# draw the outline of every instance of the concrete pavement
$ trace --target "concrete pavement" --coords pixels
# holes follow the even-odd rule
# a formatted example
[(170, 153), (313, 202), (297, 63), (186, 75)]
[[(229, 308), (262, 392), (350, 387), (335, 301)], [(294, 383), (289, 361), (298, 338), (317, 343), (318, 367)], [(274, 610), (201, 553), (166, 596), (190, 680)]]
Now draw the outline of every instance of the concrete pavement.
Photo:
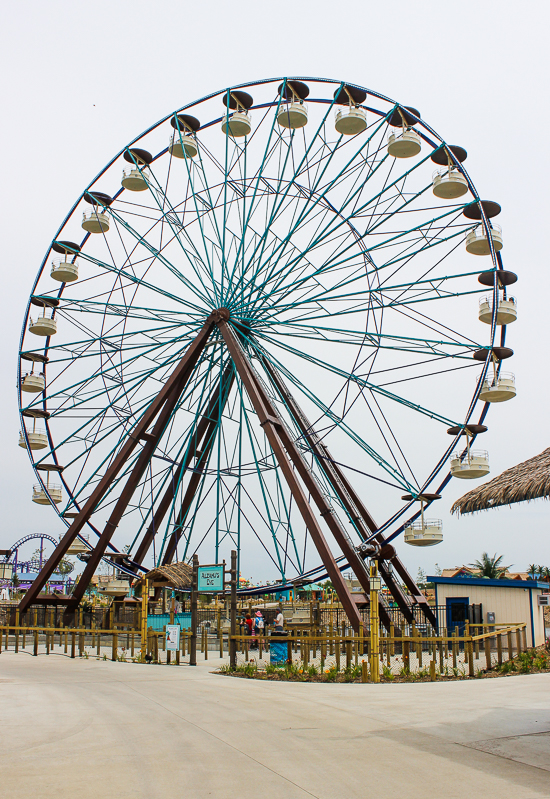
[(200, 662), (197, 667), (152, 666), (103, 661), (3, 652), (0, 656), (0, 784), (3, 796), (13, 799), (97, 799), (153, 799), (171, 797), (228, 799), (256, 796), (266, 799), (354, 799), (397, 795), (402, 799), (417, 799), (418, 795), (459, 799), (506, 797), (537, 799), (550, 797), (550, 674), (447, 683), (360, 685), (261, 682), (210, 674), (217, 661)]

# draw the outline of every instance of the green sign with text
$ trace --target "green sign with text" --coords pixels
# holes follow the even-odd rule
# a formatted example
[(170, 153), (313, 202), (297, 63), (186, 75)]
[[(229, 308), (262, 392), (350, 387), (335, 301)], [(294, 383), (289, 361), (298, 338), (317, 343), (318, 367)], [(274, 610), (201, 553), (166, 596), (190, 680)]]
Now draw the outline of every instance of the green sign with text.
[(198, 592), (208, 592), (221, 593), (224, 589), (224, 565), (213, 565), (211, 566), (198, 566)]

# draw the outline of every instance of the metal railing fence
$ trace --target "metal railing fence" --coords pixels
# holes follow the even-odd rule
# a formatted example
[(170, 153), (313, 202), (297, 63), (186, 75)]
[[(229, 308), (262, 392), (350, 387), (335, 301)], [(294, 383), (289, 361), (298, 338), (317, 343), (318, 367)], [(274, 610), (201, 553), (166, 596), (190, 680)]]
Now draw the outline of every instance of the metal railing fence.
[(526, 624), (500, 625), (465, 625), (464, 634), (460, 635), (458, 626), (452, 633), (445, 629), (440, 636), (422, 636), (414, 627), (409, 634), (380, 634), (378, 652), (373, 652), (370, 637), (364, 634), (316, 631), (290, 630), (286, 636), (269, 637), (231, 636), (237, 646), (237, 666), (252, 662), (259, 670), (271, 666), (270, 650), (273, 641), (286, 645), (286, 655), (281, 665), (290, 666), (302, 671), (310, 670), (312, 674), (335, 673), (359, 667), (364, 660), (372, 670), (372, 658), (378, 658), (380, 674), (387, 679), (414, 674), (438, 673), (442, 676), (474, 676), (480, 670), (493, 668), (527, 650)]

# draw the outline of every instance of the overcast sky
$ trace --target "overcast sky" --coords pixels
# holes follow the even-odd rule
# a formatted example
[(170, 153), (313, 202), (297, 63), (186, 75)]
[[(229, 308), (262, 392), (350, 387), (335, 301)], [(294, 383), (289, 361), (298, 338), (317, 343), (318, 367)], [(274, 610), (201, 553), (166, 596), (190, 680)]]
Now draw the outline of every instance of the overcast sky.
[[(386, 3), (280, 0), (276, 3), (248, 3), (124, 0), (84, 2), (77, 0), (30, 1), (6, 4), (2, 17), (2, 142), (3, 346), (0, 352), (3, 379), (0, 384), (0, 495), (2, 502), (0, 547), (7, 547), (26, 533), (41, 531), (57, 536), (65, 529), (52, 509), (31, 503), (33, 472), (23, 449), (17, 447), (18, 426), (16, 378), (20, 329), (32, 283), (54, 233), (77, 196), (104, 164), (138, 133), (175, 108), (225, 86), (277, 75), (322, 76), (357, 83), (420, 109), (423, 118), (448, 141), (468, 148), (468, 171), (482, 197), (501, 203), (505, 267), (520, 274), (517, 289), (519, 320), (509, 329), (507, 342), (516, 353), (505, 366), (516, 374), (518, 398), (491, 411), (483, 444), (490, 452), (492, 476), (549, 446), (547, 352), (550, 276), (546, 244), (548, 208), (548, 6), (541, 2), (496, 2), (464, 0), (459, 4), (396, 0)], [(457, 520), (449, 516), (451, 502), (475, 484), (471, 481), (453, 481), (436, 510), (444, 521), (445, 543), (421, 551), (399, 544), (400, 553), (415, 575), (419, 565), (431, 574), (436, 561), (443, 567), (470, 562), (486, 550), (504, 555), (504, 562), (521, 571), (531, 562), (549, 565), (548, 524), (550, 509), (544, 500)]]

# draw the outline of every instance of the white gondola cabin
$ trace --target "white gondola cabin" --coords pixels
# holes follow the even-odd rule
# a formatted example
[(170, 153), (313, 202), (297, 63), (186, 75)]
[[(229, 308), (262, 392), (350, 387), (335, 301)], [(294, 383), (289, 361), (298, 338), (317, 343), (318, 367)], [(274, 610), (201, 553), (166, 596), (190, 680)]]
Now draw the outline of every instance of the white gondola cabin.
[(360, 134), (366, 130), (367, 126), (366, 113), (365, 109), (359, 106), (365, 101), (367, 94), (364, 90), (349, 86), (345, 86), (335, 91), (334, 96), (335, 103), (347, 107), (336, 112), (335, 121), (335, 129), (339, 134), (348, 136)]
[[(54, 308), (60, 304), (58, 298), (33, 296), (30, 303), (42, 309), (42, 314), (35, 318), (29, 317), (29, 332), (39, 336), (46, 337), (54, 335), (57, 331), (57, 321), (53, 316)], [(48, 314), (52, 315), (46, 315), (48, 310)]]
[[(471, 438), (487, 431), (487, 426), (480, 424), (468, 423), (468, 426), (458, 426), (452, 427), (447, 430), (448, 434), (454, 436), (466, 435), (466, 446), (465, 450), (457, 451), (450, 456), (450, 472), (451, 476), (463, 479), (474, 479), (486, 476), (490, 472), (488, 452), (484, 450), (472, 450), (470, 444)], [(474, 352), (474, 358), (480, 360), (480, 355)], [(480, 353), (483, 351), (476, 351)]]
[(491, 255), (491, 250), (490, 241), (492, 241), (493, 247), (496, 253), (503, 248), (502, 230), (500, 225), (492, 225), (488, 235), (483, 225), (479, 225), (468, 232), (465, 243), (467, 252), (475, 255), (482, 256)]
[(149, 164), (153, 161), (152, 156), (148, 151), (136, 148), (126, 150), (123, 157), (132, 166), (123, 169), (121, 184), (124, 188), (130, 191), (140, 192), (146, 190), (149, 186), (151, 177), (149, 169)]
[(404, 530), (404, 542), (410, 545), (421, 547), (432, 546), (443, 542), (442, 520), (438, 519), (426, 519), (424, 513), (425, 504), (441, 498), (441, 494), (423, 493), (418, 495), (407, 494), (401, 498), (406, 501), (416, 500), (420, 502), (420, 519), (412, 521), (405, 525)]
[(62, 488), (61, 484), (48, 482), (45, 488), (40, 484), (35, 484), (33, 487), (32, 501), (38, 504), (43, 505), (60, 504), (62, 501)]
[(60, 282), (67, 283), (76, 281), (78, 278), (78, 266), (75, 259), (66, 256), (63, 258), (57, 258), (52, 261), (50, 274), (52, 278)]
[(278, 91), (281, 98), (281, 102), (277, 114), (277, 121), (280, 126), (289, 129), (299, 129), (305, 126), (308, 121), (308, 108), (304, 101), (309, 94), (309, 87), (300, 81), (292, 80), (280, 85)]
[(486, 402), (502, 402), (507, 401), (515, 397), (517, 393), (514, 374), (507, 372), (500, 372), (498, 375), (486, 376), (479, 395), (480, 400)]
[(32, 502), (43, 505), (58, 504), (62, 502), (62, 488), (61, 484), (50, 481), (50, 474), (53, 472), (61, 473), (64, 467), (54, 463), (39, 463), (34, 467), (39, 471), (46, 471), (46, 481), (45, 485), (36, 483), (33, 487), (33, 491)]
[(437, 197), (443, 199), (456, 199), (467, 193), (468, 189), (468, 183), (465, 177), (458, 169), (449, 167), (450, 168), (439, 170), (433, 173), (433, 194)]
[[(245, 92), (236, 90), (225, 93), (223, 98), (223, 102), (227, 109), (228, 109), (222, 120), (221, 125), (222, 132), (234, 138), (241, 138), (250, 134), (251, 130), (251, 119), (248, 111), (253, 104), (253, 100), (251, 96)], [(230, 115), (229, 110), (233, 110), (235, 112)]]
[[(499, 291), (496, 312), (496, 324), (501, 326), (510, 324), (517, 320), (517, 302), (515, 298), (511, 296), (505, 296), (504, 291)], [(479, 320), (487, 324), (492, 324), (494, 301), (493, 295), (489, 295), (479, 299)]]
[(137, 192), (144, 191), (148, 189), (150, 181), (150, 171), (145, 167), (135, 167), (123, 168), (121, 184), (126, 190)]
[(66, 555), (77, 555), (90, 552), (90, 546), (78, 537), (69, 545)]
[(53, 318), (46, 316), (44, 309), (44, 315), (40, 316), (33, 320), (31, 317), (29, 320), (29, 332), (33, 333), (33, 334), (46, 337), (54, 335), (57, 331), (57, 321)]
[(445, 168), (438, 170), (433, 174), (432, 184), (433, 188), (433, 193), (436, 197), (447, 200), (450, 199), (456, 199), (466, 194), (469, 188), (467, 180), (458, 167), (467, 157), (467, 151), (463, 148), (457, 145), (442, 145), (434, 151), (430, 157), (433, 162)]
[(466, 453), (456, 452), (450, 457), (450, 471), (452, 476), (462, 479), (475, 479), (484, 477), (490, 473), (489, 459), (488, 452), (484, 450), (472, 450), (468, 447)]
[(441, 543), (443, 540), (442, 521), (438, 519), (423, 519), (408, 524), (404, 529), (404, 542), (410, 545), (422, 547), (431, 546)]
[(99, 192), (85, 192), (84, 197), (85, 201), (92, 205), (91, 211), (87, 212), (83, 212), (83, 217), (81, 225), (86, 232), (96, 234), (107, 233), (110, 227), (110, 219), (105, 209), (112, 204), (113, 199), (107, 195)]
[(35, 374), (32, 370), (31, 372), (24, 375), (21, 382), (21, 390), (30, 393), (36, 393), (44, 391), (45, 387), (45, 377), (44, 373)]
[(66, 283), (74, 281), (78, 279), (78, 266), (76, 262), (76, 257), (80, 251), (80, 247), (77, 243), (66, 241), (56, 241), (52, 246), (53, 251), (62, 255), (62, 257), (52, 259), (50, 276), (57, 281)]
[(174, 129), (173, 133), (170, 137), (168, 148), (172, 156), (179, 159), (194, 158), (198, 153), (198, 144), (196, 136), (196, 132), (200, 129), (200, 123), (198, 119), (189, 115), (183, 114), (179, 114), (171, 119), (171, 124)]
[(481, 223), (469, 231), (465, 241), (466, 249), (468, 253), (482, 256), (491, 254), (491, 240), (496, 253), (503, 248), (502, 231), (500, 225), (495, 225), (489, 222), (489, 230), (488, 234), (483, 221), (483, 215), (488, 221), (500, 214), (502, 208), (497, 202), (485, 200), (474, 202), (466, 205), (463, 211), (463, 216), (470, 220), (476, 221)]
[(26, 431), (26, 438), (24, 432), (20, 430), (19, 437), (19, 446), (26, 449), (28, 439), (28, 447), (31, 451), (45, 449), (48, 445), (47, 435), (44, 428), (34, 428), (33, 431)]
[(409, 158), (418, 155), (421, 150), (421, 139), (419, 135), (413, 128), (420, 116), (420, 112), (416, 109), (412, 107), (398, 107), (392, 113), (388, 119), (388, 125), (395, 128), (401, 128), (401, 132), (394, 132), (389, 134), (387, 148), (388, 154), (396, 158)]

